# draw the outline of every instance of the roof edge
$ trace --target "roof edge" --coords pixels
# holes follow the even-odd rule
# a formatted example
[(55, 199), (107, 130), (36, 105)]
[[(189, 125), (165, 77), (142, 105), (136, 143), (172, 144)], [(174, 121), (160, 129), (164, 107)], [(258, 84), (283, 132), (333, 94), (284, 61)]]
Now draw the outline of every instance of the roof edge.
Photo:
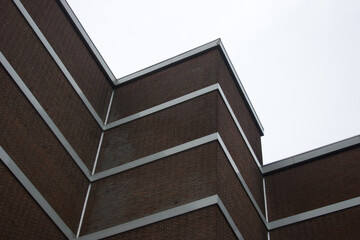
[(335, 142), (309, 151), (280, 160), (276, 162), (267, 164), (262, 166), (263, 173), (265, 174), (285, 168), (291, 167), (295, 165), (309, 161), (314, 160), (319, 157), (320, 157), (346, 149), (354, 146), (360, 144), (360, 135), (352, 137)]
[(232, 73), (235, 79), (235, 82), (238, 86), (240, 91), (243, 95), (246, 101), (245, 101), (248, 106), (251, 113), (255, 121), (262, 136), (264, 135), (264, 129), (258, 116), (242, 84), (228, 55), (220, 38), (217, 39), (210, 42), (188, 51), (148, 67), (125, 76), (118, 79), (114, 82), (115, 86), (119, 85), (146, 75), (182, 61), (195, 56), (201, 54), (214, 48), (218, 48), (220, 50), (224, 57), (226, 64), (228, 64), (230, 72)]
[(97, 60), (112, 83), (116, 86), (135, 79), (145, 75), (161, 69), (168, 66), (179, 62), (205, 52), (213, 48), (218, 47), (221, 51), (229, 67), (231, 72), (235, 78), (240, 91), (243, 95), (255, 121), (257, 124), (258, 129), (262, 137), (264, 134), (264, 129), (256, 112), (246, 92), (224, 47), (222, 43), (220, 38), (183, 53), (171, 58), (125, 76), (117, 79), (99, 52), (87, 33), (77, 17), (66, 0), (61, 0), (59, 1), (63, 8), (65, 10), (86, 44)]
[(112, 82), (113, 84), (116, 80), (115, 76), (109, 67), (96, 47), (92, 41), (84, 28), (66, 0), (60, 0), (59, 2), (67, 13), (71, 20), (75, 26), (74, 26), (78, 31), (85, 42), (93, 54), (100, 65), (103, 69), (107, 76)]
[(176, 63), (180, 62), (188, 58), (193, 57), (204, 52), (216, 47), (220, 46), (221, 39), (217, 39), (210, 42), (190, 50), (170, 58), (145, 68), (130, 74), (120, 78), (115, 81), (115, 85), (119, 85), (143, 76), (169, 66)]
[(258, 129), (260, 130), (262, 137), (264, 134), (264, 129), (262, 124), (246, 92), (244, 87), (241, 82), (240, 77), (238, 76), (236, 71), (227, 53), (223, 44), (220, 39), (219, 45), (228, 65), (229, 65), (230, 69), (236, 80), (236, 82), (238, 85), (252, 113), (255, 121), (256, 121), (258, 125)]

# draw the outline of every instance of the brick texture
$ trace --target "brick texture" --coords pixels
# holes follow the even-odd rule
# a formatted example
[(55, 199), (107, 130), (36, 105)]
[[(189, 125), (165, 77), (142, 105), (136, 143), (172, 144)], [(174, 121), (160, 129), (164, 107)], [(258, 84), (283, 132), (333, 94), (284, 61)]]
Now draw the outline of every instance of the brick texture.
[(284, 239), (301, 240), (308, 239), (317, 240), (321, 240), (325, 239), (330, 240), (337, 240), (341, 239), (352, 240), (356, 240), (360, 239), (360, 206), (355, 207), (316, 218), (310, 220), (287, 226), (271, 231), (270, 234), (271, 240), (280, 240)]
[(246, 239), (265, 239), (266, 235), (265, 227), (251, 202), (217, 141), (215, 141), (156, 161), (98, 181), (93, 183), (86, 212), (81, 236), (101, 230), (184, 204), (215, 194), (219, 195), (239, 229)]
[(215, 194), (216, 168), (216, 155), (217, 143), (213, 142), (159, 160), (98, 181), (92, 184), (92, 188), (89, 198), (82, 230), (82, 235), (104, 229), (142, 217), (175, 207)]
[(219, 95), (218, 102), (218, 130), (227, 148), (231, 155), (250, 190), (262, 212), (265, 213), (264, 207), (263, 184), (263, 180), (262, 175), (242, 137), (235, 124), (232, 118), (221, 97)]
[(216, 110), (218, 93), (213, 92), (199, 97), (190, 101), (185, 102), (175, 106), (120, 126), (110, 130), (105, 133), (96, 171), (102, 171), (155, 153), (213, 133), (216, 132)]
[(220, 239), (227, 239), (225, 240), (237, 239), (220, 210), (217, 206), (211, 206), (198, 210), (173, 218), (169, 219), (124, 233), (106, 239), (110, 240), (123, 239), (154, 239), (158, 240), (179, 239), (192, 239), (194, 240), (211, 239), (215, 240)]
[(233, 77), (227, 67), (223, 58), (218, 49), (214, 49), (204, 54), (202, 54), (184, 62), (175, 65), (122, 85), (118, 87), (115, 91), (112, 107), (110, 112), (109, 121), (114, 121), (142, 111), (157, 105), (200, 89), (218, 82), (221, 86), (254, 151), (259, 161), (262, 163), (260, 133), (246, 103), (237, 86)]
[[(104, 121), (112, 90), (112, 86), (101, 68), (95, 60), (77, 32), (73, 27), (71, 23), (58, 3), (54, 0), (39, 0), (35, 1), (27, 0), (21, 0), (24, 6), (40, 29), (66, 67), (96, 111)], [(51, 18), (51, 22), (47, 20)]]
[(66, 238), (53, 222), (39, 206), (16, 179), (3, 163), (0, 159), (0, 211), (1, 215), (0, 220), (0, 239), (66, 239)]
[(113, 102), (109, 118), (109, 122), (131, 115), (154, 106), (184, 95), (216, 83), (217, 61), (217, 51), (215, 50), (198, 57), (188, 60), (184, 62), (163, 70), (141, 78), (126, 84), (119, 86), (115, 91)]
[(23, 17), (13, 2), (9, 0), (0, 1), (0, 7), (3, 11), (0, 15), (0, 50), (4, 55), (48, 114), (90, 170), (92, 168), (101, 132), (99, 127), (79, 97), (70, 85), (60, 70), (42, 44)]
[(223, 149), (218, 148), (217, 151), (217, 192), (238, 228), (244, 239), (265, 240), (267, 232), (265, 226), (245, 191), (236, 175), (222, 150)]
[(274, 220), (317, 208), (321, 207), (341, 201), (360, 196), (360, 163), (359, 159), (360, 153), (360, 146), (349, 149), (306, 163), (302, 165), (278, 172), (270, 175), (266, 177), (266, 186), (270, 220)]
[(74, 231), (76, 230), (79, 220), (88, 184), (88, 181), (75, 163), (56, 138), (36, 111), (30, 104), (7, 74), (4, 69), (0, 66), (0, 77), (1, 81), (0, 90), (0, 110), (1, 114), (0, 121), (0, 144), (18, 166), (64, 221)]
[(244, 132), (260, 163), (262, 163), (262, 158), (261, 141), (260, 139), (261, 135), (251, 114), (244, 97), (235, 83), (235, 81), (224, 61), (224, 60), (220, 53), (218, 55), (219, 60), (218, 61), (218, 80), (224, 93), (236, 116)]
[[(267, 239), (265, 226), (217, 141), (214, 141), (97, 181), (93, 183), (81, 232), (82, 236), (210, 196), (218, 194), (245, 239)], [(215, 91), (106, 131), (99, 157), (97, 173), (216, 132), (220, 134), (260, 208), (264, 212), (262, 176), (219, 93)], [(26, 176), (73, 232), (76, 232), (89, 182), (64, 148), (3, 67), (0, 65), (0, 144)], [(101, 131), (97, 123), (12, 1), (0, 1), (0, 50), (90, 170), (93, 166)], [(260, 132), (243, 95), (239, 90), (219, 49), (215, 48), (191, 58), (116, 87), (113, 103), (109, 118), (110, 122), (133, 114), (216, 83), (220, 84), (258, 159), (262, 163)], [(359, 196), (360, 192), (360, 146), (358, 145), (266, 176), (267, 201), (270, 221), (286, 217)], [(23, 4), (99, 115), (104, 121), (113, 88), (106, 75), (57, 1), (40, 0), (36, 1), (22, 0)], [(61, 239), (66, 238), (1, 161), (0, 163), (0, 214), (0, 239)], [(113, 236), (108, 239), (237, 239), (218, 206), (214, 205)], [(351, 208), (280, 228), (271, 231), (271, 239), (360, 239), (360, 206)]]

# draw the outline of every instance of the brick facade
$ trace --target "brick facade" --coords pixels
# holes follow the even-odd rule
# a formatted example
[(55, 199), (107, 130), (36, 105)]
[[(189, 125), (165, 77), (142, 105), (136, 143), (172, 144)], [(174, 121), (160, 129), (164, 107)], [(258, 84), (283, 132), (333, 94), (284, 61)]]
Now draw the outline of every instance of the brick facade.
[[(314, 154), (294, 164), (289, 160), (275, 163), (282, 167), (263, 166), (261, 148), (262, 127), (220, 42), (214, 41), (166, 63), (118, 85), (108, 74), (107, 67), (100, 60), (72, 18), (65, 1), (49, 1), (7, 0), (0, 2), (0, 58), (0, 113), (0, 239), (101, 239), (270, 239), (359, 239), (360, 137), (355, 137), (343, 144), (332, 145), (320, 154)], [(85, 97), (95, 112), (86, 105)], [(46, 44), (55, 51), (50, 53)], [(109, 107), (108, 124), (106, 120)], [(39, 37), (40, 31), (44, 38)]]

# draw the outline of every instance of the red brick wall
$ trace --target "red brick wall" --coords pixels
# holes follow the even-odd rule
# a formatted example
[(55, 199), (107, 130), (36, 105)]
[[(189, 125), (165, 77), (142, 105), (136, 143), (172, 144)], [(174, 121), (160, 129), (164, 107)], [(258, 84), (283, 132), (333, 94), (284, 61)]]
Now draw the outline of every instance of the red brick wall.
[(53, 222), (27, 192), (7, 168), (0, 159), (0, 211), (1, 215), (0, 220), (0, 239), (66, 239), (66, 238)]
[(220, 84), (228, 101), (232, 108), (244, 132), (260, 163), (262, 163), (262, 158), (261, 141), (260, 139), (261, 135), (251, 114), (249, 108), (246, 104), (246, 102), (240, 91), (235, 83), (235, 81), (224, 61), (220, 53), (218, 55), (218, 69), (219, 67), (218, 76), (218, 81)]
[(55, 0), (39, 0), (35, 1), (27, 0), (21, 0), (24, 6), (40, 29), (72, 76), (80, 87), (100, 117), (104, 120), (106, 115), (112, 89), (110, 81), (103, 72), (103, 71), (91, 54), (87, 47), (82, 40), (59, 5)]
[(173, 218), (169, 219), (121, 234), (108, 238), (109, 240), (122, 239), (155, 239), (159, 240), (178, 239), (190, 239), (194, 240), (207, 239), (211, 240), (224, 239), (228, 240), (237, 239), (228, 224), (226, 220), (217, 206), (211, 206), (198, 210)]
[(109, 168), (117, 166), (136, 159), (150, 155), (155, 153), (216, 132), (216, 104), (218, 93), (212, 92), (189, 101), (185, 102), (164, 110), (125, 124), (110, 130), (105, 133), (97, 167), (97, 171), (105, 170)]
[[(215, 141), (153, 162), (106, 178), (93, 183), (88, 203), (81, 235), (87, 234), (133, 220), (203, 198), (215, 194), (219, 195), (245, 239), (266, 239), (266, 230), (264, 225), (247, 195), (226, 157), (222, 151), (220, 145)], [(138, 236), (137, 229), (129, 236)], [(210, 219), (206, 224), (211, 224)]]
[(360, 239), (360, 206), (340, 211), (320, 217), (287, 226), (271, 231), (270, 234), (271, 240), (280, 240), (284, 239), (301, 240), (307, 239), (320, 240), (326, 239), (329, 240), (337, 240), (341, 239), (352, 240), (356, 240)]
[(217, 192), (238, 228), (244, 239), (265, 240), (267, 232), (265, 226), (250, 200), (222, 150), (221, 150), (219, 146), (217, 153)]
[(136, 80), (122, 85), (116, 88), (109, 118), (109, 122), (114, 121), (119, 119), (136, 113), (154, 106), (184, 95), (216, 83), (217, 71), (217, 51), (214, 50), (205, 54), (189, 60)]
[(216, 180), (216, 150), (218, 145), (215, 141), (156, 161), (118, 174), (98, 181), (92, 184), (92, 190), (89, 198), (82, 230), (82, 234), (86, 234), (107, 228), (165, 210), (207, 197), (215, 194)]
[[(0, 7), (2, 10), (0, 17), (1, 26), (0, 31), (0, 50), (4, 55), (48, 114), (90, 170), (92, 169), (99, 140), (101, 131), (94, 119), (69, 83), (64, 76), (49, 54), (23, 17), (12, 1), (7, 0), (0, 2)], [(6, 79), (1, 79), (2, 83)], [(13, 101), (8, 104), (14, 104)], [(10, 79), (8, 81), (14, 81)]]
[(218, 102), (218, 130), (227, 148), (231, 155), (250, 190), (255, 199), (263, 213), (265, 213), (264, 208), (263, 183), (262, 179), (262, 175), (253, 158), (241, 135), (236, 126), (232, 118), (221, 97), (219, 95)]
[(356, 197), (360, 196), (360, 163), (359, 159), (360, 153), (360, 146), (329, 155), (293, 168), (288, 169), (266, 176), (266, 185), (269, 215), (271, 220), (274, 220), (317, 208)]
[(50, 130), (42, 119), (13, 82), (2, 67), (0, 67), (0, 110), (1, 114), (0, 121), (0, 144), (3, 148), (39, 191), (69, 227), (76, 232), (88, 184), (88, 181), (73, 160)]
[(248, 107), (227, 67), (221, 54), (217, 48), (186, 61), (159, 71), (125, 84), (119, 86), (115, 91), (113, 102), (109, 118), (109, 122), (114, 121), (147, 109), (154, 106), (203, 88), (218, 82), (221, 86), (226, 96), (256, 155), (260, 162), (262, 161), (260, 134), (253, 119)]
[[(132, 169), (93, 183), (81, 235), (83, 235), (107, 228), (184, 204), (218, 193), (245, 239), (265, 239), (266, 233), (264, 225), (221, 149), (217, 142), (212, 142), (142, 166)], [(129, 232), (129, 236), (141, 236), (142, 229)], [(211, 222), (210, 218), (199, 231), (202, 232)], [(152, 226), (148, 231), (153, 231)], [(163, 233), (168, 233), (168, 228)], [(190, 231), (184, 228), (185, 232)], [(178, 219), (173, 221), (182, 221)]]

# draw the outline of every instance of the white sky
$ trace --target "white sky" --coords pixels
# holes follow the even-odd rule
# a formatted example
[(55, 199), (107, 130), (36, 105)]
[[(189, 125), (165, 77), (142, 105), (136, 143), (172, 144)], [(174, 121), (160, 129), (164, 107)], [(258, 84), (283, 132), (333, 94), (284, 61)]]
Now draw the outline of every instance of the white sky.
[(281, 159), (337, 141), (360, 134), (360, 0), (261, 0), (236, 1), (188, 0), (175, 1), (157, 0), (148, 1), (142, 0), (125, 1), (111, 0), (67, 0), (75, 13), (114, 74), (119, 78), (219, 38), (221, 39), (234, 66), (265, 129), (265, 135), (262, 139), (263, 154), (265, 163)]

